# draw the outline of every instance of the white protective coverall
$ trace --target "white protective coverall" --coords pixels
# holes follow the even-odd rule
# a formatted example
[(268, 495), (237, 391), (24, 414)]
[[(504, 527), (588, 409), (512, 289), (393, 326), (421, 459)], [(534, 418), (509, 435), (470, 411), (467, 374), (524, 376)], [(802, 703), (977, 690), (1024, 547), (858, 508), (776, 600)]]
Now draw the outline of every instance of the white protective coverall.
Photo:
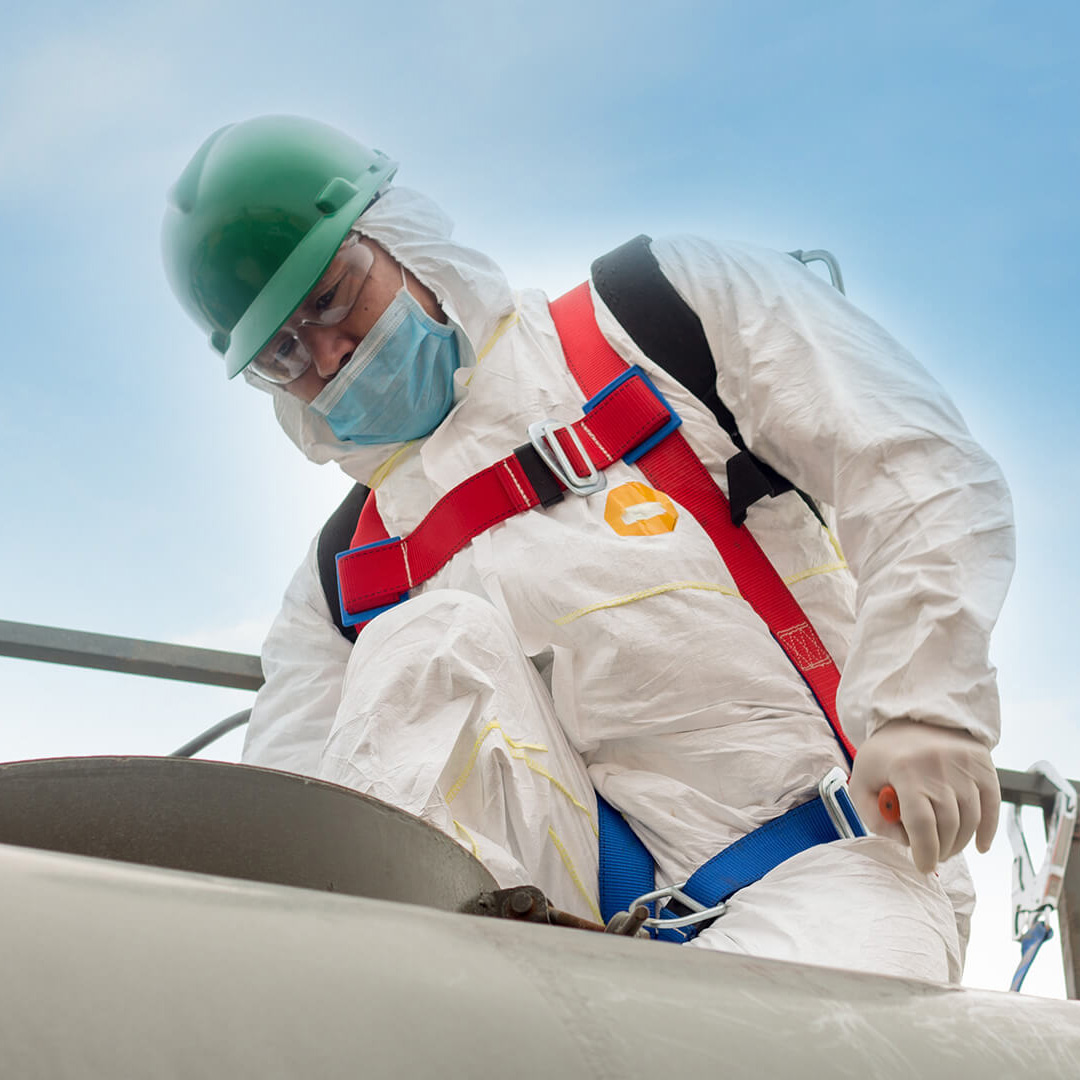
[[(335, 629), (319, 583), (314, 546), (292, 581), (262, 652), (266, 682), (254, 709), (243, 757), (250, 763), (321, 776), (418, 813), (476, 852), (504, 886), (534, 882), (561, 908), (598, 919), (595, 789), (626, 815), (656, 860), (658, 884), (680, 881), (732, 841), (812, 796), (822, 775), (844, 758), (805, 683), (738, 592), (711, 541), (690, 515), (649, 489), (637, 469), (619, 462), (607, 471), (607, 490), (519, 515), (477, 537), (407, 601), (368, 624), (354, 649)], [(754, 504), (746, 522), (843, 670), (838, 713), (855, 745), (888, 720), (903, 717), (966, 730), (991, 746), (998, 736), (998, 701), (987, 641), (1007, 588), (1013, 557), (1010, 499), (1002, 477), (937, 384), (895, 341), (835, 290), (786, 254), (683, 237), (652, 243), (662, 270), (701, 319), (717, 366), (717, 387), (752, 451), (826, 506), (827, 531), (794, 492)], [(433, 434), (405, 447), (343, 445), (302, 401), (264, 382), (286, 433), (314, 462), (336, 461), (349, 476), (370, 486), (390, 535), (407, 535), (445, 492), (523, 443), (531, 421), (578, 419), (583, 398), (564, 361), (544, 294), (514, 293), (491, 260), (450, 240), (450, 223), (426, 198), (392, 187), (356, 225), (430, 287), (460, 335), (455, 407)], [(810, 848), (742, 891), (694, 945), (927, 979), (958, 980), (972, 898), (960, 859), (924, 876), (897, 842), (874, 836)], [(641, 354), (594, 293), (598, 326), (622, 357), (645, 368), (683, 420), (682, 432), (722, 489), (733, 446), (705, 406)]]

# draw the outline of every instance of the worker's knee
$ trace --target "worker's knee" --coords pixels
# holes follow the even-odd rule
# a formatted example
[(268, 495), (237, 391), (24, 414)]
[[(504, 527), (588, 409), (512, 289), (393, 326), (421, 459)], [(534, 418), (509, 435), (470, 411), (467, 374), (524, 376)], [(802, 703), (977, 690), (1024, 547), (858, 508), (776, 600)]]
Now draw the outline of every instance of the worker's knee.
[(472, 593), (457, 589), (433, 589), (410, 598), (386, 614), (396, 614), (399, 619), (431, 622), (441, 625), (445, 624), (481, 626), (493, 621), (506, 622), (504, 618), (489, 601)]
[(537, 722), (510, 727), (533, 736), (546, 730), (539, 718), (551, 716), (550, 700), (508, 620), (485, 599), (457, 590), (434, 590), (412, 598), (377, 617), (360, 633), (346, 672), (339, 709), (331, 737), (336, 753), (351, 755), (372, 723), (398, 733), (433, 726), (445, 737), (456, 731), (466, 731), (470, 749), (482, 727), (498, 717), (510, 722), (519, 713), (538, 714)]
[(436, 589), (413, 597), (383, 613), (367, 625), (359, 637), (350, 661), (350, 668), (368, 669), (391, 652), (399, 670), (402, 657), (409, 654), (440, 660), (457, 657), (464, 661), (483, 656), (491, 659), (521, 654), (521, 646), (509, 620), (487, 600), (462, 590)]

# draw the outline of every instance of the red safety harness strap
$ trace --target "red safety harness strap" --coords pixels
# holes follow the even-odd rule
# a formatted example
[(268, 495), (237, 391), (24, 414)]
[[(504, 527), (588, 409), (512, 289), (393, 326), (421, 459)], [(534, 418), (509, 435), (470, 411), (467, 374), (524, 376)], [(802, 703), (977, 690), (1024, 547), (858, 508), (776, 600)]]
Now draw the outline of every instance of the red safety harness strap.
[[(596, 324), (589, 287), (586, 282), (550, 305), (569, 368), (587, 399), (585, 416), (572, 424), (547, 423), (546, 445), (556, 440), (575, 475), (555, 473), (548, 481), (561, 491), (569, 481), (583, 480), (591, 466), (600, 472), (622, 457), (636, 462), (652, 486), (673, 498), (697, 520), (715, 545), (741, 595), (764, 622), (815, 695), (849, 761), (855, 752), (840, 726), (835, 707), (840, 674), (813, 626), (747, 528), (732, 524), (728, 500), (676, 428), (679, 422), (640, 370), (629, 366), (609, 345)], [(515, 453), (482, 470), (446, 493), (407, 538), (388, 536), (371, 497), (360, 517), (351, 549), (337, 557), (342, 622), (356, 626), (405, 598), (410, 589), (429, 579), (474, 537), (510, 517), (540, 505), (542, 500)]]
[[(463, 481), (440, 499), (408, 538), (388, 537), (374, 507), (368, 516), (362, 513), (353, 541), (353, 548), (337, 557), (338, 579), (343, 623), (357, 625), (400, 601), (409, 589), (429, 579), (474, 537), (506, 519), (541, 504), (541, 499), (515, 453)], [(587, 415), (572, 424), (554, 425), (547, 438), (557, 440), (578, 477), (584, 478), (590, 465), (601, 471), (636, 448), (671, 422), (671, 413), (643, 378), (633, 377), (622, 383), (593, 405)], [(555, 476), (551, 477), (561, 490), (566, 486)], [(590, 463), (582, 461), (579, 444)]]
[[(686, 509), (710, 536), (741, 594), (767, 626), (816, 697), (849, 761), (856, 752), (841, 728), (836, 709), (836, 695), (841, 674), (809, 620), (745, 525), (737, 527), (731, 521), (728, 501), (679, 431), (673, 431), (635, 462), (654, 488), (667, 494)], [(569, 367), (586, 398), (592, 397), (629, 367), (608, 343), (597, 326), (588, 283), (584, 283), (549, 305)]]

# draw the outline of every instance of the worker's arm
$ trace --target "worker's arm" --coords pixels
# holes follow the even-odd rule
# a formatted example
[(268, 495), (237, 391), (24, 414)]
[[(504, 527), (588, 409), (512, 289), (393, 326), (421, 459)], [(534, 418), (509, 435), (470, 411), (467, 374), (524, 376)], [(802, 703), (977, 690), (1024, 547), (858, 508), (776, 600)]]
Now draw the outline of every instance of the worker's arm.
[(255, 702), (242, 757), (246, 763), (314, 775), (340, 701), (342, 685), (352, 646), (335, 628), (319, 580), (314, 542), (304, 561), (289, 584), (282, 605), (262, 649), (262, 665), (266, 681)]
[[(930, 813), (941, 856), (970, 828), (968, 773), (982, 778), (1000, 727), (995, 672), (988, 659), (988, 642), (1010, 579), (1014, 555), (1010, 498), (999, 469), (971, 436), (945, 392), (895, 340), (820, 278), (785, 254), (742, 248), (720, 249), (692, 237), (652, 245), (664, 271), (701, 318), (718, 368), (717, 387), (751, 449), (806, 492), (836, 508), (838, 537), (857, 582), (856, 623), (837, 701), (841, 720), (856, 744), (866, 743), (867, 761), (856, 766), (856, 783), (891, 782), (897, 787), (905, 826), (912, 821), (920, 866), (935, 855), (928, 838)], [(912, 775), (925, 774), (931, 759), (945, 762), (938, 784), (951, 789), (952, 796), (903, 797)], [(997, 800), (989, 793), (976, 812), (983, 842), (996, 819)]]

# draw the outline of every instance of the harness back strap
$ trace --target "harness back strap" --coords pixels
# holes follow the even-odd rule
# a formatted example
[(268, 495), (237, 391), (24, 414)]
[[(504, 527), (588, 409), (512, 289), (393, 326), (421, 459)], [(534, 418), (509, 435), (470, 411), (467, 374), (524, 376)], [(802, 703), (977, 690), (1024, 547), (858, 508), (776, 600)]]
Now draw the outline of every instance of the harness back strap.
[(354, 626), (347, 626), (342, 622), (340, 607), (336, 600), (338, 595), (336, 555), (350, 546), (350, 537), (354, 534), (362, 509), (369, 505), (374, 505), (374, 500), (367, 500), (369, 488), (357, 482), (321, 528), (317, 545), (317, 564), (321, 586), (336, 627), (349, 641), (356, 641), (357, 632)]
[(795, 490), (819, 520), (823, 518), (814, 501), (747, 448), (733, 415), (719, 397), (716, 386), (716, 367), (701, 321), (664, 274), (650, 248), (651, 238), (642, 234), (594, 261), (590, 271), (595, 291), (642, 352), (671, 375), (708, 407), (739, 451), (726, 464), (731, 519), (736, 526), (744, 523), (748, 508), (760, 499)]
[[(635, 461), (652, 486), (679, 502), (707, 532), (732, 576), (740, 594), (764, 622), (814, 694), (850, 764), (856, 751), (840, 727), (835, 704), (840, 673), (811, 623), (749, 531), (732, 523), (728, 501), (679, 431), (673, 431)], [(549, 305), (569, 367), (584, 395), (590, 398), (629, 369), (626, 363), (605, 340), (596, 323), (588, 283), (584, 283)]]

